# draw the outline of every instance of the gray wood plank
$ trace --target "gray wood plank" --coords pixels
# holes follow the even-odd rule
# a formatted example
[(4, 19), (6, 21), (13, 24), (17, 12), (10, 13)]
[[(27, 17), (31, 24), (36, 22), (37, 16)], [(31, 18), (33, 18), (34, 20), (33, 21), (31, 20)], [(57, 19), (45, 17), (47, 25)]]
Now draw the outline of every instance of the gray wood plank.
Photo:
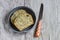
[(43, 40), (56, 40), (55, 37), (56, 39), (56, 34), (55, 30), (56, 32), (57, 22), (57, 0), (44, 0), (42, 1), (44, 4), (44, 12), (43, 19), (43, 23), (42, 34)]
[(57, 16), (58, 20), (57, 18), (58, 21), (58, 24), (60, 24), (60, 0), (57, 0), (57, 10), (58, 16), (57, 14), (58, 18)]
[(56, 29), (55, 35), (56, 33), (55, 37), (55, 40), (60, 40), (60, 24), (57, 24)]
[[(24, 6), (24, 0), (0, 0), (0, 40), (24, 40), (25, 39), (25, 35), (23, 33), (23, 35), (18, 33), (14, 33), (8, 25), (9, 24), (5, 22), (3, 25), (3, 20), (6, 15), (7, 14), (14, 8), (20, 6)], [(5, 24), (5, 25), (4, 26), (4, 24)]]
[(55, 39), (58, 40), (60, 40), (60, 0), (57, 0), (57, 22), (56, 31), (56, 35)]

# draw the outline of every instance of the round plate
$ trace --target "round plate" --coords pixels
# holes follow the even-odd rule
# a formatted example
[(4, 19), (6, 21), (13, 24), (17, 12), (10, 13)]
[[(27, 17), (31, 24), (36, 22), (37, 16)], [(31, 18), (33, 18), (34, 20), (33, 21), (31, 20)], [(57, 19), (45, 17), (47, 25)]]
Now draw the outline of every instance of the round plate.
[[(9, 24), (12, 28), (12, 30), (13, 28), (15, 32), (26, 32), (31, 29), (34, 25), (36, 20), (36, 18), (35, 14), (32, 9), (28, 8), (29, 7), (19, 6), (21, 7), (17, 7), (10, 11), (8, 19), (9, 23)], [(14, 13), (15, 12), (18, 10), (22, 10), (21, 9), (25, 10), (27, 12), (32, 15), (34, 22), (34, 24), (29, 26), (29, 27), (23, 30), (24, 31), (19, 31), (19, 29), (17, 29), (11, 22), (11, 18), (10, 20), (11, 17)]]

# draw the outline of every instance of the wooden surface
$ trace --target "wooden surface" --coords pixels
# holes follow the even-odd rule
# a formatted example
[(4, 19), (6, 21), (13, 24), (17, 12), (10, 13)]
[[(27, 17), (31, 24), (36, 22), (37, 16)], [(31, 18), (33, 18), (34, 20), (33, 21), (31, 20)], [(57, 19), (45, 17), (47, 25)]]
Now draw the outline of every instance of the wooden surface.
[[(0, 40), (60, 40), (60, 0), (0, 0)], [(7, 14), (14, 8), (19, 6), (26, 6), (30, 8), (35, 12), (36, 18), (36, 22), (34, 26), (28, 33), (24, 34), (14, 33), (9, 26), (7, 22), (4, 22), (4, 19), (6, 15)], [(44, 5), (43, 17), (42, 21), (42, 25), (41, 34), (39, 38), (37, 38), (33, 37), (36, 25), (38, 18), (40, 5), (42, 2)]]

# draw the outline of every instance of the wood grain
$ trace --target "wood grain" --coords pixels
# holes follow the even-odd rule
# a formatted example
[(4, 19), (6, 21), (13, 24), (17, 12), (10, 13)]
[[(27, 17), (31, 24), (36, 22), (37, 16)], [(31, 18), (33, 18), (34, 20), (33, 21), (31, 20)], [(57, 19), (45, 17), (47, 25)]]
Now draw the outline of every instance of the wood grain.
[(43, 23), (42, 34), (43, 40), (56, 40), (55, 37), (56, 39), (56, 34), (55, 30), (56, 32), (57, 22), (57, 0), (52, 0), (54, 1), (50, 0), (45, 0), (41, 1), (44, 3), (44, 11), (43, 15), (44, 13), (43, 19)]
[[(0, 40), (60, 40), (60, 0), (0, 0)], [(36, 38), (32, 36), (34, 35), (34, 32), (36, 27), (36, 24), (34, 25), (34, 27), (27, 33), (26, 34), (17, 34), (17, 33), (14, 33), (11, 31), (11, 29), (9, 29), (9, 27), (8, 27), (6, 22), (4, 27), (3, 20), (6, 14), (8, 14), (9, 11), (18, 6), (26, 6), (32, 9), (35, 12), (35, 15), (36, 15), (36, 23), (37, 23), (37, 20), (38, 20), (38, 15), (39, 15), (39, 8), (40, 8), (40, 5), (42, 3), (44, 4), (43, 19), (42, 19), (43, 21), (42, 22), (41, 36), (39, 38)], [(7, 29), (5, 28), (6, 25)], [(7, 31), (8, 30), (8, 31)], [(9, 31), (10, 30), (10, 31)]]

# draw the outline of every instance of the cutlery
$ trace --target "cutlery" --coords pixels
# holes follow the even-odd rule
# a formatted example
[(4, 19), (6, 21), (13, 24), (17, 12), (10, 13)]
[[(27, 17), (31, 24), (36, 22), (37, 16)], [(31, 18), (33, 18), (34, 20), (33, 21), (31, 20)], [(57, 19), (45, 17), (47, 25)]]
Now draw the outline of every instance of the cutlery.
[(42, 22), (43, 10), (43, 3), (41, 3), (41, 7), (40, 8), (38, 20), (37, 25), (34, 36), (37, 37), (41, 36), (40, 35), (41, 30)]
[[(9, 17), (5, 20), (9, 19), (8, 20), (8, 23), (10, 27), (11, 27), (13, 32), (20, 33), (24, 33), (22, 34), (26, 33), (31, 29), (32, 29), (36, 21), (36, 17), (34, 12), (31, 8), (23, 6), (19, 6), (15, 8), (10, 11), (7, 16)], [(25, 10), (27, 13), (28, 11), (28, 15), (29, 13), (32, 17), (34, 22), (34, 24), (33, 24), (21, 31), (17, 28), (16, 27), (13, 23), (12, 25), (11, 18), (11, 17), (14, 13), (15, 12), (18, 10), (22, 10), (21, 9)]]

